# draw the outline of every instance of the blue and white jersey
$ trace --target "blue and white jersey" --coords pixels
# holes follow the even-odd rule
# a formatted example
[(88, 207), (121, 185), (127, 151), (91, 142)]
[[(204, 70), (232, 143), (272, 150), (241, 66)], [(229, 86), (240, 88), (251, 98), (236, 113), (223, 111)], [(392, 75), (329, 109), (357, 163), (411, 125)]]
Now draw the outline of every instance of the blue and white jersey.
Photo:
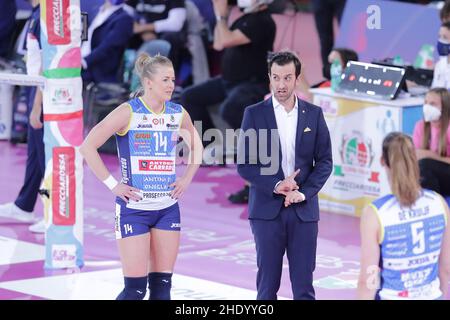
[(130, 200), (126, 206), (127, 208), (141, 210), (160, 210), (171, 206), (177, 202), (169, 196), (172, 189), (168, 186), (176, 180), (175, 166), (176, 162), (176, 147), (184, 112), (183, 106), (166, 101), (163, 111), (157, 115), (145, 103), (142, 98), (135, 98), (128, 102), (131, 111), (131, 115), (128, 127), (125, 131), (116, 133), (118, 152), (122, 175), (122, 182), (141, 190), (142, 200), (136, 201)]
[(380, 247), (381, 251), (380, 265), (381, 269), (381, 287), (379, 293), (381, 299), (395, 300), (402, 299), (437, 299), (442, 295), (440, 288), (438, 263), (443, 236), (447, 222), (445, 207), (442, 198), (436, 193), (425, 189), (419, 199), (409, 208), (402, 207), (394, 195), (388, 195), (375, 201), (371, 205), (377, 214), (381, 227)]

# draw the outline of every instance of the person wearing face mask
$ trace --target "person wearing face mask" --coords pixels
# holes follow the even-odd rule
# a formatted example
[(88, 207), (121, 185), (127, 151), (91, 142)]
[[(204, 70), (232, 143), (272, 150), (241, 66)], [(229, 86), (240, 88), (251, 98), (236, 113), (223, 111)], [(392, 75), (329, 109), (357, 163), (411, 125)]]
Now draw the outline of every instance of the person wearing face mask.
[(439, 37), (437, 45), (437, 51), (441, 59), (435, 65), (433, 80), (432, 84), (432, 88), (437, 87), (443, 87), (448, 89), (446, 90), (450, 90), (450, 20), (442, 24), (439, 31)]
[(124, 9), (124, 0), (105, 0), (104, 4), (100, 7), (97, 14), (88, 28), (88, 41), (82, 43), (81, 49), (82, 59), (82, 77), (85, 85), (91, 82), (97, 83), (101, 82), (114, 83), (120, 82), (118, 75), (118, 67), (120, 66), (123, 54), (126, 47), (133, 34), (133, 19)]
[(181, 102), (195, 121), (202, 121), (202, 132), (215, 127), (207, 110), (208, 106), (220, 103), (220, 115), (234, 130), (240, 127), (245, 107), (260, 101), (269, 90), (267, 74), (265, 73), (268, 52), (273, 50), (276, 30), (276, 25), (268, 10), (268, 4), (273, 0), (238, 0), (238, 6), (245, 13), (229, 26), (228, 22), (229, 10), (227, 0), (213, 0), (214, 9), (217, 21), (214, 32), (214, 50), (223, 51), (222, 58), (222, 74), (206, 81), (186, 88), (181, 95)]
[(331, 86), (331, 67), (334, 61), (338, 61), (341, 67), (342, 71), (346, 68), (348, 61), (358, 61), (359, 59), (358, 54), (354, 50), (347, 48), (334, 48), (328, 56), (329, 69), (326, 74), (327, 80), (321, 82), (317, 84), (312, 86), (312, 88), (326, 88)]
[(423, 109), (424, 119), (419, 121), (415, 126), (413, 134), (413, 140), (417, 150), (417, 156), (419, 163), (422, 187), (435, 191), (446, 197), (450, 197), (450, 128), (449, 124), (450, 118), (450, 92), (445, 88), (433, 88), (426, 95)]

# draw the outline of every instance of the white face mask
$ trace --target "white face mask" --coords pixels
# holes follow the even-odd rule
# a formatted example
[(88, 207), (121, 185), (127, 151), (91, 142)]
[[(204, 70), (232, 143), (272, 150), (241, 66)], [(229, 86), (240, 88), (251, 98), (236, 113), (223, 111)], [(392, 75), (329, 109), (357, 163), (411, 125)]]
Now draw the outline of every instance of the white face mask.
[(241, 11), (246, 14), (254, 12), (259, 6), (259, 1), (257, 0), (237, 0), (237, 4)]
[(441, 116), (441, 111), (437, 108), (436, 107), (429, 104), (424, 104), (423, 107), (424, 120), (427, 122), (430, 122), (439, 120)]
[(253, 0), (237, 0), (237, 3), (238, 7), (242, 8), (244, 9), (249, 7), (253, 4)]

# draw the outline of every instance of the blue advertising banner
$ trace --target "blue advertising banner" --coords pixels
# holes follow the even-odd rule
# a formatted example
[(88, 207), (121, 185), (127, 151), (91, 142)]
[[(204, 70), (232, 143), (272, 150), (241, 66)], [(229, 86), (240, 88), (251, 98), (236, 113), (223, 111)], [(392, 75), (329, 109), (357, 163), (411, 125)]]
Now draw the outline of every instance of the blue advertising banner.
[[(357, 52), (361, 61), (371, 62), (376, 59), (392, 58), (399, 55), (406, 64), (414, 64), (418, 56), (427, 55), (437, 61), (438, 56), (435, 49), (438, 37), (439, 28), (441, 24), (439, 17), (439, 10), (434, 7), (393, 1), (371, 0), (348, 0), (346, 5), (341, 23), (340, 30), (335, 46), (340, 47), (351, 48)], [(426, 63), (429, 69), (433, 67), (424, 61), (422, 68)]]

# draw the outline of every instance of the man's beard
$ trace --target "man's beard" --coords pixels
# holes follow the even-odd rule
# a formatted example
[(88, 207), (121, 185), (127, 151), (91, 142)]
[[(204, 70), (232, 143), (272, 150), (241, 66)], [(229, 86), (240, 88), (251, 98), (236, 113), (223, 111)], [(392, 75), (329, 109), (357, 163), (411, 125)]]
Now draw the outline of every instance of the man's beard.
[(276, 99), (280, 102), (284, 102), (290, 99), (292, 96), (294, 90), (284, 90), (287, 92), (283, 93), (277, 93), (277, 91), (276, 89), (273, 93)]

